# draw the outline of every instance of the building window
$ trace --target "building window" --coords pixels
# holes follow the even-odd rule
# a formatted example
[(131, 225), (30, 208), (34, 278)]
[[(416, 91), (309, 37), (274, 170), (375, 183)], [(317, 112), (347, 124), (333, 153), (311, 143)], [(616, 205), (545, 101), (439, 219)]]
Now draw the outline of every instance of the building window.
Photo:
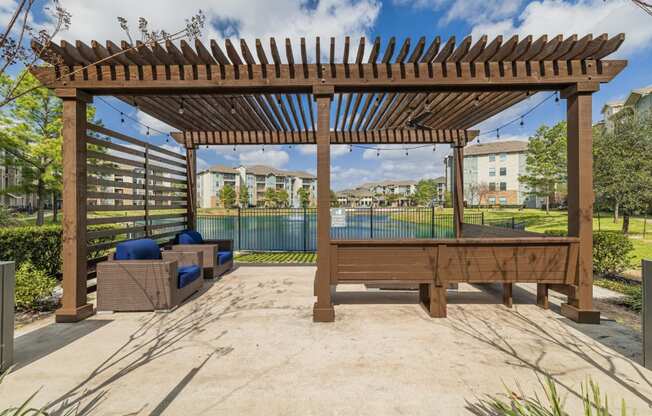
[(499, 200), (499, 204), (502, 205), (506, 205), (507, 203), (507, 198), (505, 197), (500, 197)]
[[(489, 168), (489, 176), (491, 177), (495, 177), (496, 175), (496, 171), (494, 167), (490, 167), (492, 168)], [(504, 168), (501, 168), (501, 172), (502, 170)]]
[(507, 186), (506, 182), (500, 182), (500, 191), (505, 191), (507, 190)]
[(506, 161), (507, 159), (507, 154), (505, 153), (501, 153), (500, 156), (500, 161)]
[(496, 184), (494, 182), (490, 182), (489, 185), (489, 191), (495, 191), (496, 189)]
[(507, 168), (505, 167), (501, 167), (500, 170), (500, 176), (506, 176), (507, 174)]
[(495, 204), (496, 202), (496, 198), (494, 197), (489, 197), (488, 199), (488, 203), (491, 205)]
[(495, 162), (496, 156), (495, 154), (490, 154), (489, 157), (489, 162)]

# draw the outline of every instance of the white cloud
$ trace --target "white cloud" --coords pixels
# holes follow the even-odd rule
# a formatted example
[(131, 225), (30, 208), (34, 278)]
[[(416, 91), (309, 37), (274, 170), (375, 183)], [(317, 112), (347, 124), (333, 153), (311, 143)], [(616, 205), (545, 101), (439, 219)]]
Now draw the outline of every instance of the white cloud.
[(348, 34), (354, 39), (366, 34), (376, 21), (381, 5), (378, 0), (321, 0), (317, 1), (295, 0), (262, 0), (252, 1), (230, 0), (188, 0), (181, 2), (174, 0), (140, 1), (126, 0), (114, 0), (106, 2), (82, 0), (64, 0), (63, 4), (72, 14), (71, 28), (60, 36), (67, 40), (119, 40), (127, 38), (117, 22), (117, 15), (127, 19), (133, 36), (137, 37), (138, 18), (142, 16), (149, 21), (150, 29), (164, 29), (170, 33), (185, 27), (184, 19), (192, 16), (201, 9), (207, 18), (203, 38), (223, 39), (227, 37), (246, 39), (252, 48), (256, 37), (263, 39), (265, 48), (269, 46), (268, 37), (276, 36), (277, 45), (284, 50), (284, 37), (293, 39), (295, 60), (299, 59), (299, 37), (306, 37), (308, 50), (313, 51), (315, 36), (322, 36), (322, 51), (328, 53), (327, 38), (331, 36), (341, 38)]
[(522, 3), (522, 0), (394, 0), (394, 3), (400, 5), (408, 5), (419, 8), (431, 8), (440, 11), (445, 11), (444, 17), (440, 20), (440, 24), (446, 24), (456, 20), (462, 20), (474, 24), (482, 22), (499, 20), (511, 16), (518, 11)]
[(237, 146), (233, 152), (233, 147), (225, 146), (217, 146), (213, 149), (217, 154), (232, 162), (233, 165), (251, 165), (258, 164), (265, 165), (277, 168), (282, 168), (289, 162), (289, 154), (280, 146)]
[[(346, 145), (332, 145), (330, 148), (331, 154), (331, 158), (336, 158), (336, 157), (350, 153), (350, 147)], [(304, 155), (316, 155), (316, 145), (302, 145), (297, 147), (300, 153)]]
[(499, 34), (506, 35), (517, 34), (521, 35), (530, 34), (534, 36), (562, 34), (566, 36), (576, 33), (581, 36), (589, 33), (598, 34), (607, 33), (611, 36), (621, 33), (625, 33), (626, 39), (620, 50), (612, 56), (627, 56), (635, 51), (648, 48), (652, 43), (652, 24), (648, 15), (630, 1), (622, 0), (615, 0), (606, 2), (602, 0), (583, 0), (576, 2), (544, 0), (532, 2), (527, 5), (520, 15), (498, 21), (489, 20), (485, 23), (480, 23), (473, 28), (472, 34), (475, 38), (485, 33), (491, 37)]

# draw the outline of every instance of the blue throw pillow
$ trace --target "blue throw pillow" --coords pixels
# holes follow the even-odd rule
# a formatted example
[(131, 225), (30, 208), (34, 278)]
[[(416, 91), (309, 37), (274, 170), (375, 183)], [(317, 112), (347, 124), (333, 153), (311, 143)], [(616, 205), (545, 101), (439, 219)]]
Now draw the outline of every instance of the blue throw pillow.
[(176, 242), (178, 244), (203, 244), (203, 239), (200, 233), (196, 231), (191, 230), (187, 230), (177, 235)]
[(178, 268), (178, 288), (180, 289), (186, 286), (199, 278), (201, 271), (200, 267), (197, 265), (190, 265), (186, 266), (182, 266)]
[(218, 254), (218, 264), (221, 265), (233, 259), (233, 252), (229, 251), (219, 251)]
[(133, 240), (124, 242), (117, 245), (114, 260), (157, 260), (162, 258), (158, 244), (154, 240), (148, 239), (140, 239), (138, 240)]

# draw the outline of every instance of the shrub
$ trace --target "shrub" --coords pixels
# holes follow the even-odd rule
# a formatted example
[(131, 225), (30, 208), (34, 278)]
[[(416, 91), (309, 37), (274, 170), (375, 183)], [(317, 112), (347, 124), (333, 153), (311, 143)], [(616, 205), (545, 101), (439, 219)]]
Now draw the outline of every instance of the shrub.
[(631, 253), (634, 248), (632, 243), (627, 236), (620, 232), (611, 232), (603, 231), (601, 232), (595, 232), (593, 236), (593, 268), (595, 273), (602, 276), (621, 272), (630, 267), (632, 258)]
[(49, 275), (44, 271), (36, 267), (29, 261), (25, 261), (20, 266), (16, 272), (16, 278), (15, 299), (16, 307), (23, 310), (38, 309), (42, 304), (43, 299), (51, 295), (57, 284), (57, 280), (53, 277)]
[[(9, 227), (0, 229), (0, 260), (7, 261), (15, 261), (17, 269), (25, 262), (29, 261), (38, 269), (44, 271), (47, 275), (54, 276), (61, 272), (62, 234), (62, 225), (52, 224), (54, 225)], [(112, 237), (105, 237), (94, 239), (88, 244), (95, 244), (112, 241), (117, 238), (127, 238), (123, 235)], [(96, 230), (119, 228), (119, 225), (112, 224), (110, 225), (100, 225), (89, 227), (89, 229)], [(88, 253), (89, 259), (107, 254), (108, 250), (102, 250)]]
[(61, 268), (61, 252), (62, 248), (61, 225), (47, 225), (45, 226), (29, 226), (5, 228), (0, 230), (0, 259), (7, 261), (15, 261), (17, 269), (25, 262), (30, 262), (35, 268), (44, 272), (48, 275), (53, 276), (57, 274)]
[[(504, 397), (489, 397), (478, 404), (472, 404), (466, 407), (473, 413), (477, 415), (508, 416), (570, 416), (566, 409), (565, 397), (561, 396), (554, 381), (550, 378), (546, 378), (543, 388), (545, 400), (543, 400), (536, 394), (532, 397), (528, 397), (521, 391), (516, 392), (508, 389)], [(581, 385), (582, 415), (591, 416), (612, 416), (609, 405), (609, 401), (606, 395), (602, 395), (598, 384), (590, 379)], [(619, 414), (624, 416), (628, 414), (626, 402), (621, 400), (621, 408)]]

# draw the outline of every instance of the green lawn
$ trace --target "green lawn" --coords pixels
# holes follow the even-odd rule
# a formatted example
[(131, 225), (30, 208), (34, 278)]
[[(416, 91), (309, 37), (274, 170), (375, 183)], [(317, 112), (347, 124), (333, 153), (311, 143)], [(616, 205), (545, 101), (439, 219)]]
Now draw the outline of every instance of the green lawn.
[(252, 253), (243, 253), (236, 256), (235, 260), (240, 263), (306, 263), (310, 264), (316, 262), (316, 253), (308, 252), (256, 252)]

